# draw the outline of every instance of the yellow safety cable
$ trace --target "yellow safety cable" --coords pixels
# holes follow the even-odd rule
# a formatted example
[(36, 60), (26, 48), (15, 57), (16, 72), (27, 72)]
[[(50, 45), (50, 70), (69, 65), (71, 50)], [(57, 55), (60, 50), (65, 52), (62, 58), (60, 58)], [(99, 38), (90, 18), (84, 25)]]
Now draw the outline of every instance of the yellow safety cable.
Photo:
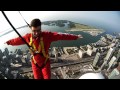
[(32, 38), (31, 36), (29, 45), (33, 47), (35, 51), (37, 50), (34, 44), (33, 43)]
[[(31, 46), (35, 49), (33, 50), (36, 50), (36, 48), (34, 44), (33, 43), (32, 38), (32, 34), (30, 40), (29, 45)], [(36, 64), (37, 63), (34, 57), (35, 56), (32, 56), (34, 64), (35, 63)]]
[(43, 52), (44, 57), (46, 57), (44, 64), (46, 64), (47, 61), (49, 57), (48, 54), (46, 55), (44, 47), (43, 38), (42, 36), (40, 39), (40, 43), (42, 50), (42, 54)]

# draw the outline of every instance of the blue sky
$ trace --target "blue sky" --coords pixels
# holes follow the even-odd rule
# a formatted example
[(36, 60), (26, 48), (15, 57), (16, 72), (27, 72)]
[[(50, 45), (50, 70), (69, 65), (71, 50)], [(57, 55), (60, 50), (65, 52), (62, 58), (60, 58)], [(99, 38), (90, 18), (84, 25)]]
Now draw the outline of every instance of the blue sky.
[[(32, 19), (37, 18), (41, 19), (41, 21), (56, 20), (70, 20), (76, 22), (92, 21), (105, 23), (105, 24), (116, 27), (120, 28), (120, 24), (119, 26), (120, 20), (120, 11), (20, 11), (21, 13), (28, 23), (30, 23), (30, 22)], [(19, 11), (5, 11), (6, 14), (12, 23), (16, 28), (26, 24), (18, 12)], [(1, 32), (7, 29), (12, 28), (10, 26), (4, 18), (1, 12), (0, 15), (0, 32)]]

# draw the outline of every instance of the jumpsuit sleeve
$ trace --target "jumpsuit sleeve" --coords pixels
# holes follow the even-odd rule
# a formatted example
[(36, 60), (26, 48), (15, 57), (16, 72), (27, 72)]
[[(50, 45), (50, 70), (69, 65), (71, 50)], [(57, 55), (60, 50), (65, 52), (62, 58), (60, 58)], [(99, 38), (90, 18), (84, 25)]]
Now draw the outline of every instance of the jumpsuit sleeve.
[(74, 40), (78, 39), (78, 36), (76, 35), (65, 33), (52, 32), (50, 32), (50, 36), (52, 40), (52, 41), (63, 40)]
[[(20, 37), (16, 37), (18, 38), (11, 39), (6, 42), (8, 45), (16, 46), (19, 45), (25, 44), (25, 43)], [(28, 37), (28, 35), (27, 33), (24, 37), (23, 35), (23, 38), (27, 43), (28, 39), (27, 41)]]

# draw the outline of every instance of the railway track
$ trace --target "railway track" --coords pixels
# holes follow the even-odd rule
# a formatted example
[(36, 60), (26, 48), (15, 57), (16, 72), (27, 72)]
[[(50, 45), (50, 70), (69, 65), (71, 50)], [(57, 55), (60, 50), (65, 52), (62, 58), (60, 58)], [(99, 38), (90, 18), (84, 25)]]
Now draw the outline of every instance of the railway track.
[(69, 62), (65, 64), (63, 64), (51, 66), (51, 70), (52, 69), (60, 67), (69, 66), (71, 65), (82, 64), (90, 62), (94, 61), (93, 60), (93, 58), (89, 58), (91, 59), (85, 60), (85, 59), (80, 61), (69, 63)]
[[(84, 58), (83, 60), (70, 63), (69, 62), (64, 64), (65, 63), (56, 63), (56, 65), (52, 65), (51, 63), (51, 69), (53, 69), (61, 67), (74, 65), (80, 64), (84, 64), (89, 63), (93, 61), (94, 57), (90, 57), (92, 58)], [(23, 74), (27, 73), (32, 72), (32, 70), (28, 70), (30, 71), (22, 72), (19, 74)]]

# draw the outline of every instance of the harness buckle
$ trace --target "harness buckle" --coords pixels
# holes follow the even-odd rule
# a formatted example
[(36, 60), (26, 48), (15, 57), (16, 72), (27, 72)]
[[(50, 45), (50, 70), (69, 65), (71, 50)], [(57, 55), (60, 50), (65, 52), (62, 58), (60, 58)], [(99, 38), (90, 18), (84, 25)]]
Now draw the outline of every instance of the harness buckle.
[(36, 54), (37, 54), (40, 52), (38, 51), (33, 52)]

